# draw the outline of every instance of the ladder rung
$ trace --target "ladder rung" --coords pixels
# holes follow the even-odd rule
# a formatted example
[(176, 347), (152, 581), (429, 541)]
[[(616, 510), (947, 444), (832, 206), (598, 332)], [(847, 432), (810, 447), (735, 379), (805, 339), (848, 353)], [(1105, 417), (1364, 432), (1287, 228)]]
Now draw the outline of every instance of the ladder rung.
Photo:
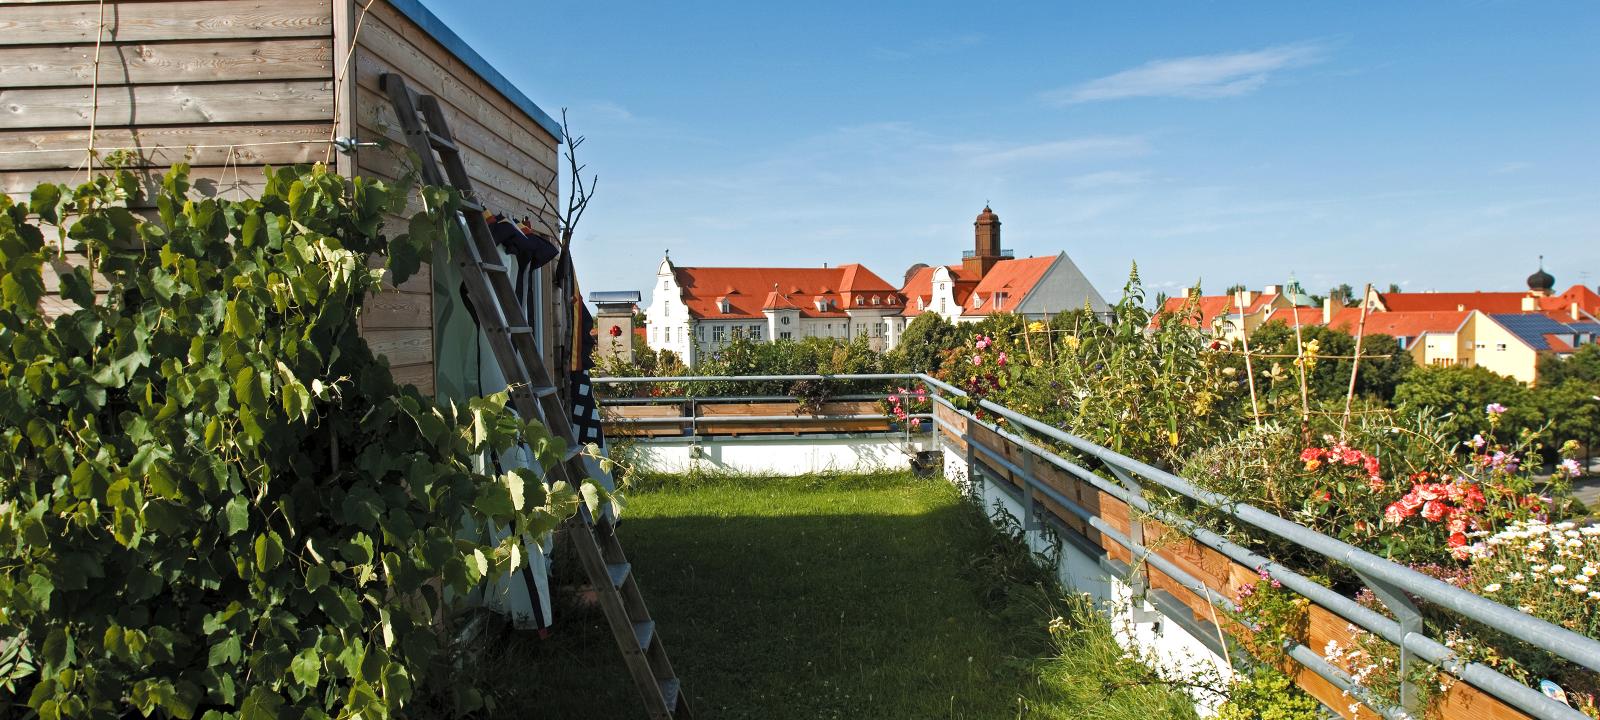
[(623, 585), (631, 571), (631, 563), (622, 563), (608, 564), (608, 570), (613, 586), (619, 588)]
[(504, 326), (487, 328), (486, 330), (490, 332), (503, 332), (507, 334), (533, 334), (533, 327), (524, 325), (519, 325), (515, 326)]
[(429, 131), (426, 136), (431, 146), (440, 150), (445, 150), (453, 152), (458, 152), (458, 147), (450, 140), (434, 132)]
[(674, 677), (658, 681), (659, 685), (666, 708), (669, 713), (674, 713), (676, 710), (681, 689), (681, 682), (678, 678)]
[(484, 207), (480, 204), (474, 201), (462, 198), (459, 204), (464, 211), (482, 213), (484, 211)]
[(534, 398), (539, 398), (548, 397), (556, 394), (557, 390), (554, 386), (542, 386), (529, 389), (520, 389), (512, 394), (530, 396)]
[(633, 627), (640, 651), (648, 650), (655, 631), (655, 623), (652, 619), (634, 623)]
[[(503, 274), (508, 272), (507, 268), (504, 264), (489, 262), (476, 262), (478, 268), (485, 272), (495, 272)], [(469, 261), (461, 263), (463, 267), (470, 267), (473, 263)]]

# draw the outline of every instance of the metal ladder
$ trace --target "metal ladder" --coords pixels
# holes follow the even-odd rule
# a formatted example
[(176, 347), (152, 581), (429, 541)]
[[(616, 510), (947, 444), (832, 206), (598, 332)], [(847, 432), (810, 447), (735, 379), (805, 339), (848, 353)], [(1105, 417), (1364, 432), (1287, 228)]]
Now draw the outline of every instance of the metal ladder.
[[(393, 104), (410, 148), (418, 155), (423, 182), (431, 185), (455, 187), (462, 195), (461, 208), (469, 238), (452, 251), (494, 357), (511, 387), (511, 401), (522, 418), (538, 418), (554, 436), (567, 442), (569, 448), (559, 464), (549, 469), (550, 480), (565, 480), (576, 489), (590, 473), (564, 403), (547, 370), (534, 337), (534, 329), (520, 307), (508, 267), (503, 263), (461, 157), (436, 98), (411, 91), (401, 76), (385, 72), (380, 85)], [(569, 524), (569, 538), (597, 595), (613, 634), (652, 720), (673, 720), (693, 717), (679, 682), (611, 522), (593, 517), (585, 503), (580, 503), (579, 518)]]

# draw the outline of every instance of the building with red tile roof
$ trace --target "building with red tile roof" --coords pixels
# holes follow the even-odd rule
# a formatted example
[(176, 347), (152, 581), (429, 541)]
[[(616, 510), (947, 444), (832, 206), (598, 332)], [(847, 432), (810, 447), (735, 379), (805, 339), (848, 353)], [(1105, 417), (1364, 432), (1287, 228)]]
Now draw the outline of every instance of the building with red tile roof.
[(1209, 328), (1216, 337), (1236, 343), (1244, 333), (1252, 333), (1261, 325), (1276, 320), (1294, 326), (1298, 320), (1301, 325), (1322, 324), (1325, 320), (1323, 311), (1315, 307), (1311, 298), (1291, 279), (1290, 285), (1268, 285), (1259, 292), (1243, 289), (1222, 295), (1201, 295), (1192, 289), (1186, 289), (1175, 296), (1166, 299), (1151, 322), (1153, 326), (1165, 317), (1176, 316), (1191, 326)]
[(910, 319), (931, 311), (953, 322), (973, 322), (998, 313), (1012, 313), (1039, 319), (1069, 310), (1088, 308), (1097, 313), (1106, 313), (1109, 309), (1103, 298), (1066, 253), (1019, 259), (1000, 245), (1000, 218), (986, 205), (974, 222), (974, 250), (963, 253), (963, 263), (953, 265), (915, 266), (908, 272), (900, 291), (906, 302), (901, 317)]
[(672, 350), (692, 366), (705, 352), (713, 352), (738, 336), (769, 340), (831, 337), (843, 339), (862, 337), (883, 348), (890, 344), (893, 321), (903, 309), (903, 299), (892, 285), (860, 264), (801, 268), (746, 267), (679, 267), (668, 257), (660, 263), (652, 303), (646, 313), (647, 341), (651, 348)]
[(808, 337), (865, 338), (877, 348), (893, 348), (907, 324), (927, 311), (956, 322), (976, 321), (998, 313), (1013, 313), (1037, 319), (1086, 306), (1099, 314), (1110, 310), (1098, 292), (1066, 254), (1018, 259), (1000, 246), (1000, 219), (986, 206), (974, 223), (974, 249), (964, 253), (961, 264), (912, 267), (899, 289), (860, 264), (798, 268), (742, 267), (679, 267), (668, 257), (661, 261), (647, 317), (647, 342), (651, 348), (672, 350), (690, 364), (740, 335), (770, 341)]

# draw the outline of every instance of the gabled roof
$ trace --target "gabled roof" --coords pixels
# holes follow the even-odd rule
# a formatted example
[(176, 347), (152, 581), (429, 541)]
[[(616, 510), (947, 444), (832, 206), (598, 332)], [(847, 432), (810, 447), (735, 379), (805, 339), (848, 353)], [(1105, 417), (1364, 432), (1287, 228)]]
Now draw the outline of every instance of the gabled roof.
[[(803, 317), (847, 317), (845, 310), (853, 306), (856, 296), (863, 298), (865, 306), (871, 307), (871, 298), (879, 298), (879, 307), (899, 304), (900, 300), (893, 286), (863, 266), (852, 264), (827, 268), (674, 267), (673, 272), (691, 316), (704, 319), (756, 319), (764, 317), (763, 310), (770, 308), (790, 308), (799, 310)], [(829, 310), (818, 310), (815, 300), (819, 298), (828, 302)], [(730, 306), (724, 313), (718, 303), (723, 300)]]
[[(925, 305), (932, 306), (932, 278), (939, 266), (924, 266), (916, 270), (907, 280), (898, 293), (905, 299), (905, 307), (901, 315), (913, 318), (926, 310), (917, 308), (919, 298)], [(978, 283), (965, 273), (964, 266), (960, 265), (945, 266), (953, 281), (953, 295), (956, 303), (961, 304), (966, 302), (972, 291)]]
[(996, 312), (992, 298), (995, 293), (1004, 293), (1007, 298), (1004, 305), (998, 312), (1013, 311), (1037, 285), (1057, 259), (1056, 256), (1001, 260), (992, 267), (972, 289), (982, 303), (979, 308), (971, 308), (970, 297), (962, 301), (962, 314), (969, 316), (985, 316)]
[(1391, 312), (1453, 312), (1477, 310), (1489, 313), (1513, 313), (1522, 311), (1522, 301), (1527, 292), (1419, 292), (1415, 293), (1378, 293), (1384, 308)]
[[(1216, 319), (1220, 316), (1238, 311), (1231, 295), (1220, 295), (1208, 296), (1202, 295), (1197, 298), (1195, 311), (1181, 318), (1184, 322), (1192, 326), (1210, 328)], [(1186, 295), (1167, 298), (1157, 315), (1177, 315), (1183, 311), (1189, 299)], [(1152, 325), (1156, 322), (1157, 318), (1152, 318)]]
[[(1524, 301), (1530, 295), (1526, 292), (1415, 292), (1411, 293), (1377, 293), (1384, 307), (1391, 311), (1441, 311), (1476, 310), (1493, 314), (1509, 314), (1525, 312)], [(1584, 285), (1574, 285), (1562, 294), (1536, 298), (1536, 307), (1540, 310), (1569, 312), (1570, 306), (1575, 303), (1586, 313), (1593, 315), (1600, 314), (1600, 295)]]
[(1378, 334), (1399, 338), (1414, 338), (1426, 333), (1452, 333), (1460, 329), (1470, 315), (1471, 311), (1393, 311), (1389, 312), (1369, 311), (1362, 326), (1360, 308), (1345, 308), (1336, 312), (1328, 327), (1352, 334), (1360, 327), (1364, 336)]
[(1323, 324), (1323, 313), (1321, 309), (1310, 307), (1298, 307), (1294, 308), (1281, 308), (1275, 309), (1264, 318), (1263, 323), (1275, 322), (1281, 322), (1291, 327), (1300, 326), (1314, 326)]

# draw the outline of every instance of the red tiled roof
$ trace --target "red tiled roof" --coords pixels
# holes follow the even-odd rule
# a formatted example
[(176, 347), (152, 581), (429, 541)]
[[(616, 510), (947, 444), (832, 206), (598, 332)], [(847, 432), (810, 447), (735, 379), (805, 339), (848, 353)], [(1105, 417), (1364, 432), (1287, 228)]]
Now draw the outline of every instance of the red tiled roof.
[(1596, 293), (1593, 289), (1582, 285), (1574, 285), (1564, 292), (1550, 299), (1562, 301), (1555, 307), (1546, 309), (1565, 309), (1575, 302), (1585, 312), (1592, 316), (1600, 316), (1600, 293)]
[(992, 267), (976, 285), (973, 290), (982, 302), (982, 307), (972, 308), (968, 299), (957, 299), (963, 303), (963, 315), (988, 315), (997, 312), (991, 299), (996, 292), (1006, 293), (1006, 300), (1000, 312), (1012, 311), (1029, 294), (1056, 260), (1056, 256), (1001, 260)]
[(1440, 293), (1425, 292), (1421, 293), (1379, 293), (1380, 297), (1385, 308), (1391, 312), (1454, 312), (1476, 310), (1492, 313), (1522, 312), (1522, 299), (1528, 294), (1524, 292), (1454, 292)]
[[(901, 301), (892, 285), (857, 263), (829, 268), (770, 268), (674, 267), (674, 273), (683, 293), (683, 299), (693, 317), (754, 319), (763, 317), (762, 310), (770, 305), (774, 307), (794, 307), (805, 317), (845, 317), (845, 309), (854, 305), (854, 297), (861, 296), (869, 308), (872, 296), (880, 299), (880, 307), (892, 298), (897, 305)], [(830, 310), (819, 312), (813, 300), (819, 297), (831, 302)], [(725, 298), (729, 305), (729, 312), (721, 312), (718, 301)], [(771, 305), (775, 293), (781, 298), (779, 305)]]
[[(916, 301), (920, 298), (925, 305), (932, 305), (932, 278), (937, 266), (924, 266), (913, 273), (899, 292), (905, 302), (905, 308), (901, 315), (908, 317), (919, 315), (925, 310), (918, 309)], [(953, 293), (955, 301), (959, 304), (965, 303), (972, 290), (978, 283), (967, 275), (962, 265), (945, 266), (954, 281)]]
[(1562, 353), (1572, 352), (1574, 349), (1570, 343), (1562, 336), (1557, 334), (1544, 334), (1543, 336), (1548, 344), (1551, 351)]
[[(1183, 318), (1184, 322), (1192, 326), (1209, 328), (1217, 317), (1234, 311), (1238, 308), (1233, 304), (1231, 295), (1219, 295), (1207, 296), (1198, 296), (1196, 309), (1189, 315)], [(1167, 298), (1157, 315), (1175, 315), (1183, 311), (1188, 300), (1186, 296)], [(1154, 317), (1152, 323), (1156, 322)]]
[[(1417, 293), (1380, 293), (1383, 304), (1390, 311), (1406, 312), (1419, 311), (1446, 311), (1477, 310), (1492, 314), (1525, 313), (1523, 302), (1528, 296), (1528, 292), (1453, 292), (1443, 293), (1421, 292)], [(1584, 285), (1575, 285), (1559, 295), (1537, 298), (1537, 310), (1542, 311), (1558, 311), (1565, 314), (1565, 320), (1571, 320), (1570, 307), (1576, 303), (1582, 311), (1591, 315), (1600, 314), (1600, 295)]]
[(1285, 308), (1275, 309), (1267, 315), (1263, 322), (1281, 322), (1291, 327), (1300, 326), (1323, 325), (1323, 313), (1321, 309), (1308, 307), (1298, 307), (1293, 309)]
[(1383, 334), (1395, 337), (1413, 338), (1424, 333), (1452, 333), (1459, 329), (1470, 314), (1470, 311), (1396, 311), (1386, 312), (1368, 311), (1364, 327), (1360, 323), (1361, 308), (1345, 308), (1336, 312), (1329, 327), (1353, 334), (1357, 327), (1363, 327), (1363, 335)]

